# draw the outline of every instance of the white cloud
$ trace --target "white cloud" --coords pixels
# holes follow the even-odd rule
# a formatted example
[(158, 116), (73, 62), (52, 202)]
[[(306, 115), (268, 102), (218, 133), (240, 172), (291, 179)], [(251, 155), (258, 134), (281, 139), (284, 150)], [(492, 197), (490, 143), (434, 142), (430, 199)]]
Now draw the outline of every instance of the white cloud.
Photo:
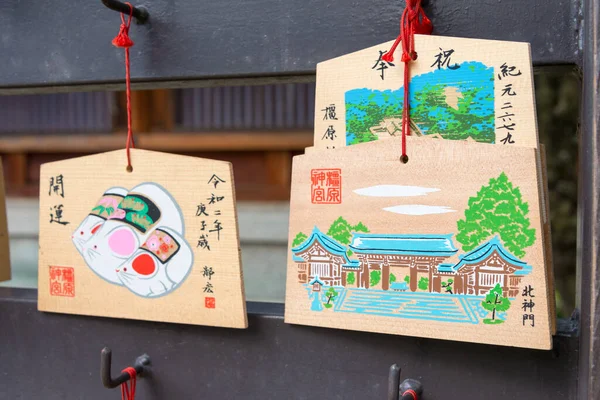
[(378, 185), (375, 186), (353, 190), (355, 191), (353, 192), (363, 196), (378, 197), (408, 197), (425, 196), (429, 193), (441, 191), (440, 189), (414, 186), (392, 185)]
[(388, 207), (383, 209), (383, 210), (399, 214), (406, 215), (418, 216), (434, 214), (442, 214), (449, 213), (457, 211), (450, 208), (451, 207), (441, 206), (417, 205), (397, 205), (399, 206)]

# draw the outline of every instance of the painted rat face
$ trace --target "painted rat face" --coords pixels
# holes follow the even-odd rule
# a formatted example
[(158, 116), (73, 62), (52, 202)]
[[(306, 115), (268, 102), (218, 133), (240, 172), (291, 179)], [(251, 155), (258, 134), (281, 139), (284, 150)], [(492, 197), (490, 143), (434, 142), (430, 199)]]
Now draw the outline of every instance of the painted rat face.
[(111, 218), (116, 212), (120, 203), (127, 193), (126, 188), (114, 187), (107, 190), (89, 214), (72, 234), (72, 240), (76, 248), (83, 257), (84, 253), (84, 245), (89, 240), (97, 233), (106, 220)]
[(159, 227), (150, 235), (148, 239), (127, 262), (117, 269), (117, 274), (123, 285), (136, 294), (143, 297), (158, 297), (169, 293), (179, 287), (189, 274), (193, 265), (193, 253), (186, 241), (174, 230), (164, 227)]
[(97, 274), (109, 282), (121, 285), (121, 282), (117, 276), (115, 269), (117, 268), (130, 258), (139, 246), (139, 241), (138, 236), (131, 227), (111, 221), (107, 221), (101, 228), (84, 246), (84, 251), (83, 256), (88, 266)]

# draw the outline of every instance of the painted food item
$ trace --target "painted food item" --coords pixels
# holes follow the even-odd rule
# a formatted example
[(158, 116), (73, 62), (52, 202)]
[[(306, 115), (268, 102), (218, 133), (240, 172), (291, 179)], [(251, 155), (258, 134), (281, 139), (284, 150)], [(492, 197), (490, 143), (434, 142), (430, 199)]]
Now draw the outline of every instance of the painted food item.
[(169, 293), (179, 286), (188, 275), (193, 264), (193, 252), (183, 237), (173, 230), (163, 227), (158, 227), (148, 239), (123, 266), (117, 269), (117, 274), (123, 285), (137, 295), (145, 297), (158, 297)]

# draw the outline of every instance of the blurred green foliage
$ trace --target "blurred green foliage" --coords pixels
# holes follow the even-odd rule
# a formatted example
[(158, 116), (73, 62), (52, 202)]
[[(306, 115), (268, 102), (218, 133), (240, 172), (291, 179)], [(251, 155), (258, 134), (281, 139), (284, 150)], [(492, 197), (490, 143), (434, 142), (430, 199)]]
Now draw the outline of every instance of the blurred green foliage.
[(578, 128), (580, 97), (580, 81), (574, 69), (569, 67), (544, 67), (535, 70), (536, 99), (540, 141), (546, 146), (551, 226), (552, 224), (552, 241), (555, 277), (557, 312), (560, 317), (568, 317), (575, 307), (576, 289), (576, 260), (577, 214), (578, 152), (578, 143), (579, 133)]

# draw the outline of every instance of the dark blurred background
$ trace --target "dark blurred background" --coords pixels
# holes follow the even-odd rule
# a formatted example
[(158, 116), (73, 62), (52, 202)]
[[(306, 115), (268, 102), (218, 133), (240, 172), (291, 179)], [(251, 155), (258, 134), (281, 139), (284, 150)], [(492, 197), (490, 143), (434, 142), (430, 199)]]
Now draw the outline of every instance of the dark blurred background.
[[(287, 245), (287, 234), (292, 157), (312, 145), (315, 85), (310, 83), (273, 85), (142, 91), (132, 93), (133, 127), (138, 147), (230, 161), (234, 164), (245, 282), (248, 300), (283, 302)], [(13, 280), (2, 285), (25, 287), (37, 287), (37, 250), (39, 167), (41, 163), (99, 152), (124, 148), (126, 131), (125, 97), (123, 93), (96, 92), (0, 97), (0, 155), (3, 161), (8, 195), (8, 208)], [(558, 315), (568, 317), (575, 306), (577, 207), (578, 126), (580, 85), (576, 71), (567, 67), (545, 67), (535, 69), (536, 94), (540, 141), (546, 145), (550, 199), (554, 264)], [(264, 286), (265, 278), (274, 283)], [(265, 294), (264, 287), (272, 288)]]

